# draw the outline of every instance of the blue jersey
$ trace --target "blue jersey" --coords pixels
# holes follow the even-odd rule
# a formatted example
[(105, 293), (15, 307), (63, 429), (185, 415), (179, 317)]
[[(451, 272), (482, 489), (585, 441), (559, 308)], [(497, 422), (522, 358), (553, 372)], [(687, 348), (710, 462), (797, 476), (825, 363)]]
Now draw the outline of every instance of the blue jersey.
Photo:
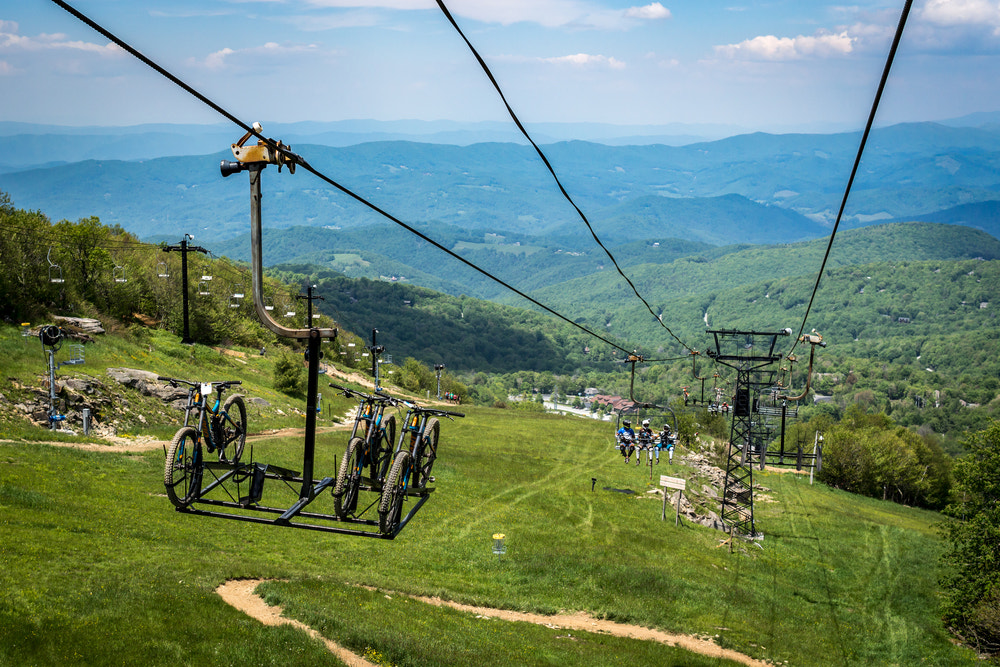
[(635, 433), (631, 428), (623, 427), (618, 430), (616, 435), (619, 441), (626, 439), (629, 441), (635, 441)]

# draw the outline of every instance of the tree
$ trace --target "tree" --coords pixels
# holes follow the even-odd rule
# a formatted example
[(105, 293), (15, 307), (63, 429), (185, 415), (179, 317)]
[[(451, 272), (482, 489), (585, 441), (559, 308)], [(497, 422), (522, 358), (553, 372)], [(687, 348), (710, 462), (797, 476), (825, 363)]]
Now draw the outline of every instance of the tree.
[(302, 397), (304, 394), (302, 366), (301, 361), (294, 355), (283, 352), (275, 362), (274, 371), (274, 389), (293, 397)]
[(951, 519), (943, 526), (949, 549), (942, 558), (949, 568), (942, 581), (945, 594), (944, 618), (952, 628), (980, 651), (1000, 654), (1000, 423), (994, 422), (985, 430), (974, 434), (965, 442), (969, 454), (956, 463), (954, 469), (955, 486), (954, 501), (944, 511)]

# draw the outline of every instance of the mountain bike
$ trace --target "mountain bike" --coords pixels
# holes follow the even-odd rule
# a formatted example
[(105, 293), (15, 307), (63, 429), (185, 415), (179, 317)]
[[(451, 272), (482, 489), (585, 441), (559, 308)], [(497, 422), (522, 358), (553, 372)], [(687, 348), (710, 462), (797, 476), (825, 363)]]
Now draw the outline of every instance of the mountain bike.
[[(355, 513), (362, 481), (367, 481), (370, 489), (379, 491), (391, 461), (396, 432), (395, 415), (383, 416), (385, 406), (398, 404), (396, 399), (377, 391), (373, 394), (367, 394), (331, 383), (329, 385), (345, 396), (359, 400), (354, 426), (332, 490), (335, 511), (338, 517), (344, 518)], [(370, 468), (368, 478), (362, 477), (366, 467)]]
[[(243, 452), (247, 431), (247, 418), (243, 395), (235, 394), (222, 402), (223, 393), (231, 386), (240, 385), (241, 381), (227, 381), (199, 383), (170, 377), (157, 377), (162, 381), (167, 381), (174, 389), (179, 384), (189, 385), (184, 424), (176, 433), (167, 450), (164, 475), (164, 482), (168, 498), (178, 508), (186, 507), (199, 496), (205, 465), (202, 450), (203, 442), (209, 453), (217, 452), (219, 462), (237, 466)], [(213, 391), (217, 394), (212, 408), (208, 407), (209, 396)]]
[(430, 474), (436, 457), (440, 429), (439, 417), (453, 418), (466, 416), (461, 413), (421, 407), (415, 404), (401, 401), (408, 409), (391, 468), (385, 478), (378, 510), (380, 533), (392, 534), (400, 524), (403, 500), (409, 494), (426, 494), (426, 484), (433, 479)]

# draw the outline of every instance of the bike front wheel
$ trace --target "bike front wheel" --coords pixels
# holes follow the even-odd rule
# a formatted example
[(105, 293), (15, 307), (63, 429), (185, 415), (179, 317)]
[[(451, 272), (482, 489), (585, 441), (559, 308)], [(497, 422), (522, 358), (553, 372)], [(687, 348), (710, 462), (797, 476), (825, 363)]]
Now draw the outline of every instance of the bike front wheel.
[(410, 453), (406, 450), (398, 452), (385, 481), (379, 507), (379, 529), (382, 534), (391, 534), (400, 522), (403, 500), (405, 496), (406, 482), (406, 474), (410, 464)]
[(365, 447), (365, 442), (361, 438), (355, 437), (350, 439), (338, 472), (337, 480), (333, 489), (334, 507), (336, 515), (342, 519), (346, 518), (356, 510), (361, 474), (362, 460)]
[(193, 427), (183, 427), (177, 431), (168, 448), (165, 462), (164, 481), (167, 497), (177, 508), (187, 507), (200, 493), (203, 468), (201, 445), (197, 432)]
[(227, 416), (223, 423), (222, 434), (223, 438), (220, 448), (227, 460), (233, 464), (238, 463), (244, 450), (247, 432), (247, 417), (244, 399), (241, 395), (232, 395), (223, 406)]

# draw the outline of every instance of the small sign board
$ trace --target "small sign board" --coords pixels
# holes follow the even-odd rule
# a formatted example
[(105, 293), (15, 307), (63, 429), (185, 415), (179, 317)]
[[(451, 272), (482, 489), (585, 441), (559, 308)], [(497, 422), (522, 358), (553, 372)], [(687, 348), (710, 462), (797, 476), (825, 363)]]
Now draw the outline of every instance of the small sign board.
[(678, 478), (662, 475), (660, 476), (660, 485), (664, 487), (681, 490), (685, 490), (686, 486), (686, 480), (682, 478)]
[[(681, 496), (686, 487), (686, 480), (682, 478), (678, 478), (662, 475), (660, 476), (660, 485), (666, 488), (678, 489), (676, 511), (675, 526), (679, 525), (680, 515)], [(667, 492), (663, 493), (663, 507), (661, 520), (666, 520), (666, 510)]]

